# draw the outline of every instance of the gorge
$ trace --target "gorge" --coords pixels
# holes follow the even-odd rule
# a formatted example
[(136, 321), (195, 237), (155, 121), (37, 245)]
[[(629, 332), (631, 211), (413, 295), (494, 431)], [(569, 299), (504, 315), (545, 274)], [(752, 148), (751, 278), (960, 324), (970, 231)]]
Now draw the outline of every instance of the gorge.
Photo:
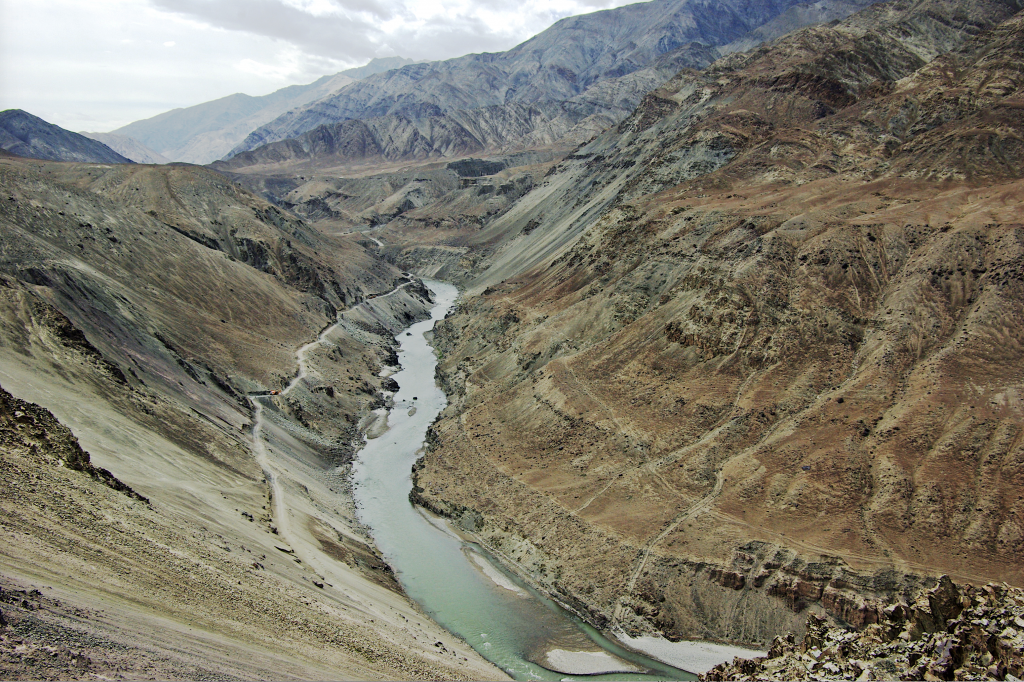
[[(1024, 5), (1020, 0), (756, 3), (657, 0), (564, 20), (515, 49), (322, 81), (318, 97), (260, 124), (227, 156), (209, 165), (126, 163), (89, 144), (90, 160), (52, 152), (87, 148), (37, 119), (12, 114), (11, 153), (0, 153), (0, 463), (0, 661), (15, 677), (158, 676), (171, 678), (564, 679), (566, 675), (720, 679), (1020, 677), (1024, 672), (1024, 496), (1024, 97)], [(178, 136), (173, 143), (198, 155), (203, 137)], [(160, 120), (137, 126), (158, 140)], [(14, 156), (45, 149), (46, 160)]]

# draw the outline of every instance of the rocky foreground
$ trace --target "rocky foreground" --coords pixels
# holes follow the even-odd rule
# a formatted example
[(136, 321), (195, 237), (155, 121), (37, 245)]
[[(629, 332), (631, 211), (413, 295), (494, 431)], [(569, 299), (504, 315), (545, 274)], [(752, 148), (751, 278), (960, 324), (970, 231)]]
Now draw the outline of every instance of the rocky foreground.
[(858, 632), (828, 626), (824, 619), (811, 615), (803, 640), (797, 643), (792, 635), (775, 638), (767, 657), (719, 665), (701, 677), (706, 680), (874, 680), (881, 679), (926, 680), (1017, 679), (1024, 676), (1024, 590), (991, 583), (983, 587), (959, 586), (944, 576), (936, 587), (923, 594), (913, 604), (895, 603), (884, 608), (884, 620)]

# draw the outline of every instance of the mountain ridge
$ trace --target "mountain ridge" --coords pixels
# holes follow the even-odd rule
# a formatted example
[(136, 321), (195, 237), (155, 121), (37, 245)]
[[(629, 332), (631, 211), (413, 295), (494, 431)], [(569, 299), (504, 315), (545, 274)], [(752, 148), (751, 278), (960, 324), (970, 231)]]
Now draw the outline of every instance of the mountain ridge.
[(0, 112), (0, 148), (18, 156), (43, 160), (88, 162), (121, 164), (133, 162), (101, 142), (59, 127), (20, 109), (13, 109)]
[(358, 165), (378, 160), (392, 161), (458, 157), (466, 154), (506, 153), (522, 150), (555, 147), (567, 149), (591, 138), (629, 113), (644, 94), (684, 67), (710, 64), (718, 55), (714, 49), (693, 43), (662, 56), (653, 64), (621, 77), (603, 80), (572, 99), (564, 101), (542, 101), (530, 104), (515, 101), (504, 104), (444, 112), (438, 106), (424, 105), (417, 107), (416, 115), (396, 114), (324, 124), (295, 138), (274, 142), (211, 164), (212, 168), (238, 172), (280, 172), (292, 166)]
[[(748, 54), (727, 56), (702, 72), (683, 72), (647, 97), (631, 116), (563, 159), (512, 206), (474, 231), (439, 237), (434, 253), (457, 245), (468, 293), (460, 308), (434, 331), (442, 354), (439, 376), (452, 405), (435, 425), (416, 477), (417, 501), (456, 520), (471, 519), (478, 537), (600, 626), (675, 639), (711, 638), (753, 645), (801, 628), (808, 609), (846, 627), (864, 628), (871, 599), (908, 599), (942, 571), (971, 582), (1024, 580), (1015, 557), (1024, 549), (1021, 430), (1024, 420), (1021, 325), (1024, 297), (1019, 200), (1024, 194), (1024, 148), (1019, 139), (1024, 8), (1018, 0), (973, 3), (968, 23), (961, 3), (905, 1), (876, 5), (837, 24), (806, 28)], [(401, 229), (424, 217), (411, 211), (385, 232), (394, 261), (413, 269), (426, 244), (400, 245)]]
[[(658, 57), (695, 41), (711, 47), (732, 42), (801, 2), (794, 0), (774, 0), (751, 7), (745, 0), (718, 0), (713, 10), (690, 0), (658, 0), (562, 19), (544, 32), (505, 52), (468, 55), (444, 61), (408, 66), (345, 87), (337, 94), (290, 112), (255, 130), (224, 159), (273, 142), (293, 138), (324, 124), (394, 115), (414, 117), (516, 102), (534, 104), (549, 100), (564, 101), (579, 96), (601, 80), (623, 77), (652, 63)], [(834, 3), (853, 11), (871, 2), (867, 0)]]

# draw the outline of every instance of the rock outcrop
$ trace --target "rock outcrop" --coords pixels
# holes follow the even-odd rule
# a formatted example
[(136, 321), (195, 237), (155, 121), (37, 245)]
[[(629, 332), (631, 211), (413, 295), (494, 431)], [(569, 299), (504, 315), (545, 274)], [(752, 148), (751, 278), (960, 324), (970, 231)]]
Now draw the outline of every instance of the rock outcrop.
[(83, 450), (74, 435), (47, 410), (37, 405), (16, 398), (0, 387), (0, 448), (7, 450), (16, 449), (22, 451), (39, 465), (59, 466), (83, 473), (106, 486), (140, 502), (148, 502), (147, 498), (140, 495), (106, 469), (96, 467), (92, 463), (89, 453)]
[(830, 627), (821, 618), (810, 616), (804, 636), (800, 641), (791, 636), (775, 638), (766, 657), (720, 665), (701, 676), (701, 680), (869, 680), (890, 679), (909, 680), (1018, 679), (1024, 676), (1024, 590), (991, 583), (981, 587), (955, 584), (944, 575), (935, 587), (922, 594), (913, 603), (892, 603), (884, 606), (880, 620), (859, 630)]

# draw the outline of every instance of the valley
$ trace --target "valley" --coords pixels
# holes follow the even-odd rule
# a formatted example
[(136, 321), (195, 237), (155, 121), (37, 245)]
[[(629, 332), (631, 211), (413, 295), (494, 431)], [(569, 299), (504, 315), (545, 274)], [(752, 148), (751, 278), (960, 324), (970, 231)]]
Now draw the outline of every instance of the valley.
[[(11, 638), (52, 647), (54, 627), (76, 652), (91, 641), (88, 671), (158, 676), (475, 678), (501, 675), (419, 612), (407, 599), (357, 518), (346, 473), (360, 439), (357, 421), (383, 403), (379, 367), (392, 361), (394, 333), (430, 309), (429, 293), (352, 241), (328, 240), (207, 170), (194, 168), (70, 165), (4, 160), (4, 229), (21, 237), (4, 241), (4, 331), (0, 386), (56, 415), (96, 462), (151, 501), (143, 505), (60, 465), (47, 444), (57, 426), (31, 431), (44, 442), (4, 449), (3, 590), (43, 590), (56, 610), (2, 608), (15, 630), (5, 632), (4, 655), (22, 660)], [(139, 657), (131, 666), (115, 652), (130, 642)], [(307, 346), (297, 366), (295, 350), (323, 331), (325, 343)], [(447, 642), (445, 653), (418, 645), (416, 639)], [(6, 417), (16, 429), (23, 409)], [(247, 395), (264, 394), (254, 411)], [(33, 678), (43, 669), (18, 667)]]
[[(528, 679), (590, 674), (798, 679), (804, 670), (827, 679), (1020, 674), (1024, 536), (1024, 69), (1022, 0), (763, 3), (756, 13), (722, 0), (716, 24), (694, 3), (659, 0), (564, 20), (511, 51), (394, 67), (330, 82), (271, 121), (272, 97), (244, 141), (208, 166), (13, 156), (26, 150), (83, 145), (42, 122), (18, 117), (17, 148), (0, 155), (0, 463), (9, 482), (0, 499), (0, 609), (0, 662), (16, 677), (150, 676), (184, 678)], [(176, 139), (200, 155), (203, 137)], [(204, 104), (173, 119), (203, 118)], [(140, 128), (161, 136), (160, 116)]]
[[(796, 75), (813, 70), (824, 84), (832, 59), (849, 70), (866, 12), (834, 27), (809, 29), (735, 61), (725, 60), (698, 74), (684, 72), (647, 97), (630, 119), (569, 155), (531, 192), (472, 239), (491, 253), (467, 284), (474, 295), (438, 329), (442, 382), (454, 402), (435, 428), (418, 482), (425, 505), (457, 518), (468, 513), (478, 519), (479, 535), (601, 626), (674, 638), (758, 642), (801, 629), (808, 610), (860, 627), (880, 618), (877, 604), (908, 598), (938, 571), (967, 582), (1020, 581), (1020, 407), (1019, 272), (1020, 186), (1017, 137), (995, 152), (1000, 126), (1017, 129), (1015, 107), (1000, 119), (1002, 96), (1019, 92), (1019, 16), (920, 71), (894, 47), (872, 57), (869, 69), (897, 69), (897, 86), (823, 116), (814, 111), (833, 97)], [(957, 63), (959, 81), (946, 82), (944, 106), (977, 80), (1015, 84), (986, 100), (982, 89), (966, 110), (928, 125), (934, 75)], [(846, 72), (843, 83), (865, 83), (877, 82), (871, 72)], [(906, 6), (896, 25), (920, 25), (912, 7)], [(973, 118), (983, 108), (992, 138), (979, 133)], [(804, 47), (817, 41), (833, 46), (828, 57)], [(895, 113), (897, 107), (916, 112), (904, 125)], [(489, 248), (489, 235), (517, 235)]]

